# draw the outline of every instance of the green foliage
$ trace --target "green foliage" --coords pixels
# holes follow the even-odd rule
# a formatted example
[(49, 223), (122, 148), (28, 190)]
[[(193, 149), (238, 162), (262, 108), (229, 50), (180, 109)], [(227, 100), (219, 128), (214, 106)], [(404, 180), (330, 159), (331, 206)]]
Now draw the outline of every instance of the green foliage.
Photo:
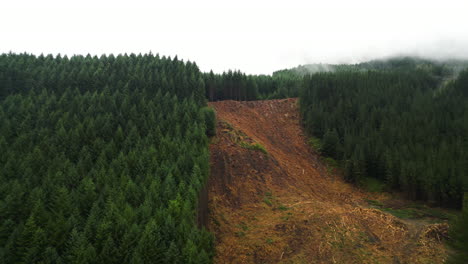
[[(462, 72), (457, 80), (448, 83), (442, 78), (450, 78), (444, 70), (437, 70), (439, 65), (424, 61), (401, 59), (383, 63), (377, 62), (359, 66), (359, 70), (341, 70), (304, 76), (300, 99), (300, 109), (306, 133), (314, 137), (311, 142), (323, 155), (337, 160), (344, 170), (345, 179), (350, 182), (367, 186), (376, 191), (386, 188), (399, 190), (412, 199), (420, 199), (438, 203), (445, 206), (460, 207), (462, 194), (468, 183), (466, 171), (468, 167), (467, 137), (468, 131), (468, 97), (464, 96), (463, 87), (468, 87), (468, 72)], [(438, 90), (441, 83), (448, 86), (434, 97), (434, 91)], [(380, 70), (362, 71), (365, 67)]]
[(419, 218), (422, 216), (418, 215), (416, 211), (410, 208), (398, 209), (387, 208), (383, 208), (382, 210), (391, 214), (399, 218), (404, 219), (414, 219)]
[(336, 159), (338, 156), (338, 149), (339, 139), (337, 134), (335, 130), (331, 131), (327, 131), (324, 136), (323, 139), (321, 146), (321, 153), (327, 157), (331, 157)]
[(339, 163), (334, 159), (330, 157), (325, 157), (323, 160), (325, 163), (327, 167), (328, 172), (331, 173), (333, 169), (339, 168)]
[(383, 205), (380, 201), (374, 200), (366, 200), (369, 205), (377, 207), (382, 207)]
[(198, 228), (195, 217), (198, 193), (205, 184), (209, 172), (208, 135), (213, 132), (214, 112), (209, 109), (201, 110), (205, 104), (203, 76), (195, 64), (155, 55), (84, 56), (63, 57), (3, 54), (0, 60), (0, 263), (209, 263), (213, 254), (213, 236), (206, 231)]
[(211, 101), (228, 100), (249, 101), (263, 99), (276, 99), (292, 97), (297, 97), (299, 92), (300, 83), (300, 79), (298, 76), (291, 74), (286, 74), (274, 76), (260, 75), (247, 75), (239, 71), (230, 71), (219, 74), (215, 74), (212, 72), (204, 74), (204, 80), (206, 92), (206, 97)]
[(269, 154), (268, 153), (265, 148), (265, 147), (258, 143), (251, 144), (244, 142), (240, 142), (240, 146), (244, 148), (246, 148), (252, 150), (259, 151), (265, 154)]
[(367, 200), (368, 204), (373, 207), (389, 213), (397, 217), (404, 219), (431, 218), (430, 219), (435, 222), (441, 222), (447, 220), (453, 220), (456, 216), (456, 212), (446, 209), (433, 207), (429, 207), (421, 203), (402, 204), (397, 208), (388, 207), (383, 203), (379, 201), (373, 200)]
[(322, 143), (320, 139), (312, 136), (312, 137), (309, 138), (309, 142), (308, 142), (311, 147), (315, 150), (319, 152), (321, 152), (322, 148)]
[(246, 226), (245, 222), (241, 222), (239, 226), (243, 231), (248, 231), (249, 229), (247, 225)]
[(271, 198), (265, 197), (264, 196), (263, 201), (264, 203), (269, 206), (272, 206), (272, 203), (270, 199)]
[(211, 137), (216, 135), (216, 113), (214, 109), (210, 107), (203, 107), (201, 110), (202, 115), (205, 122), (207, 136)]
[(455, 253), (450, 256), (448, 263), (458, 264), (467, 263), (468, 261), (468, 193), (464, 193), (464, 206), (461, 214), (451, 226), (450, 233), (452, 240), (450, 244), (455, 251)]
[(385, 189), (385, 183), (375, 178), (367, 177), (360, 179), (359, 185), (369, 192), (383, 192)]
[(272, 206), (273, 204), (272, 202), (273, 196), (271, 192), (265, 192), (265, 196), (263, 198), (263, 202), (269, 206)]

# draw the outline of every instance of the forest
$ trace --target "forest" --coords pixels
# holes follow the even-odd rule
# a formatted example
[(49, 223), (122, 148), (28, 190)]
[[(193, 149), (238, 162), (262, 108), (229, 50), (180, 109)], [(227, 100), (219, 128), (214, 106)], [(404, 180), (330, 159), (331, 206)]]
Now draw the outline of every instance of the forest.
[(468, 174), (468, 70), (461, 70), (468, 65), (461, 61), (451, 61), (444, 64), (422, 59), (402, 58), (351, 65), (307, 65), (275, 72), (271, 75), (250, 75), (237, 71), (228, 71), (220, 74), (201, 72), (195, 63), (153, 54), (133, 54), (93, 56), (53, 56), (7, 53), (0, 56), (0, 263), (211, 263), (214, 252), (214, 237), (196, 222), (199, 193), (205, 185), (210, 172), (208, 144), (215, 133), (216, 113), (207, 106), (207, 101), (233, 100), (244, 101), (299, 97), (303, 127), (308, 135), (321, 141), (320, 153), (337, 161), (346, 181), (358, 185), (371, 178), (383, 183), (387, 191), (398, 191), (410, 199), (424, 201), (430, 204), (464, 210), (452, 229), (453, 239), (451, 245), (461, 253), (453, 257), (454, 263), (464, 263), (468, 249)]
[(206, 97), (209, 101), (232, 100), (242, 101), (263, 100), (296, 97), (299, 95), (299, 88), (301, 84), (301, 77), (289, 74), (281, 75), (283, 76), (253, 75), (247, 75), (239, 71), (232, 71), (224, 72), (221, 74), (214, 74), (211, 70), (209, 73), (205, 73), (204, 76), (206, 91)]
[(4, 54), (0, 57), (1, 102), (0, 107), (0, 263), (211, 263), (213, 238), (210, 232), (197, 228), (195, 218), (198, 194), (208, 176), (208, 136), (214, 123), (212, 110), (205, 107), (203, 75), (195, 64), (153, 55), (85, 56), (63, 57)]
[(400, 191), (409, 199), (425, 201), (430, 204), (448, 207), (462, 208), (464, 204), (463, 214), (453, 228), (456, 248), (463, 253), (452, 263), (463, 263), (467, 260), (468, 244), (468, 221), (467, 214), (468, 168), (468, 69), (457, 73), (456, 68), (430, 64), (422, 67), (418, 64), (403, 63), (389, 67), (380, 63), (379, 69), (366, 70), (344, 69), (333, 72), (322, 72), (304, 76), (300, 94), (300, 107), (305, 129), (309, 135), (320, 139), (322, 154), (337, 160), (344, 173), (345, 180), (362, 186), (369, 178), (377, 179), (389, 191)]
[(367, 177), (374, 177), (386, 183), (388, 187), (401, 190), (412, 199), (420, 199), (443, 204), (449, 206), (461, 207), (463, 188), (466, 184), (465, 172), (468, 168), (467, 144), (468, 120), (467, 102), (464, 94), (462, 80), (467, 72), (461, 73), (461, 78), (445, 87), (440, 87), (435, 77), (422, 72), (387, 73), (376, 72), (356, 73), (318, 74), (304, 80), (309, 85), (304, 88), (301, 103), (306, 129), (323, 140), (323, 153), (342, 162), (346, 172), (345, 176), (348, 181), (357, 182)]

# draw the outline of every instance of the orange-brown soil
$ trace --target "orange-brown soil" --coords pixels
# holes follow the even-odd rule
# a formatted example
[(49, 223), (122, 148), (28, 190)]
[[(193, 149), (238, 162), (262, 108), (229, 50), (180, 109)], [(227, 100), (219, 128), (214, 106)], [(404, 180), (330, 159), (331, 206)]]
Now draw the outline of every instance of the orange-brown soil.
[[(444, 244), (429, 234), (439, 227), (418, 221), (401, 220), (387, 213), (369, 207), (365, 201), (370, 195), (344, 182), (337, 173), (331, 172), (321, 160), (319, 155), (309, 147), (300, 124), (297, 99), (246, 102), (224, 101), (209, 104), (216, 110), (218, 119), (217, 134), (210, 147), (211, 155), (211, 174), (208, 186), (208, 198), (209, 214), (207, 226), (216, 236), (216, 250), (215, 263), (442, 263), (447, 253)], [(266, 153), (262, 151), (260, 145), (264, 147)]]

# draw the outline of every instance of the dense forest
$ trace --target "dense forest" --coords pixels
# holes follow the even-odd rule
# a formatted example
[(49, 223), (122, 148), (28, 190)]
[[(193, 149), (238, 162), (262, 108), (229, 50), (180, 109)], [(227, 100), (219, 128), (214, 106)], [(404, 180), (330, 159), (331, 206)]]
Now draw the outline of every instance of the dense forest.
[(296, 67), (288, 69), (279, 70), (273, 73), (273, 77), (278, 77), (280, 76), (290, 78), (290, 76), (295, 76), (302, 77), (316, 73), (333, 72), (340, 72), (344, 71), (349, 72), (365, 72), (370, 70), (387, 71), (403, 71), (424, 70), (434, 74), (435, 75), (449, 75), (460, 72), (462, 70), (468, 67), (468, 60), (452, 59), (436, 60), (417, 57), (401, 56), (397, 56), (384, 59), (378, 59), (355, 64), (312, 64), (300, 65)]
[(208, 134), (213, 133), (214, 113), (205, 107), (203, 75), (193, 63), (153, 55), (85, 56), (63, 57), (3, 54), (0, 61), (0, 263), (209, 263), (213, 253), (211, 234), (197, 227), (195, 218), (198, 194), (205, 182), (209, 172)]
[(210, 73), (205, 73), (204, 76), (206, 91), (206, 96), (210, 101), (231, 100), (246, 101), (257, 100), (274, 99), (298, 97), (301, 83), (301, 77), (296, 75), (286, 74), (281, 76), (255, 75), (247, 75), (239, 71), (230, 71), (219, 74), (215, 74), (211, 71)]
[(340, 161), (345, 169), (345, 176), (348, 181), (357, 183), (368, 177), (374, 177), (386, 183), (389, 188), (401, 190), (410, 198), (425, 200), (449, 206), (461, 207), (463, 192), (468, 183), (466, 172), (468, 168), (468, 100), (465, 82), (468, 72), (463, 72), (457, 80), (441, 86), (440, 77), (421, 70), (384, 72), (378, 71), (325, 73), (315, 74), (304, 79), (305, 84), (301, 96), (301, 109), (304, 119), (306, 130), (313, 135), (323, 139), (323, 153)]
[(457, 251), (449, 257), (448, 263), (458, 264), (462, 264), (467, 263), (468, 259), (468, 193), (465, 193), (462, 212), (458, 219), (453, 223), (450, 232), (452, 239), (449, 244)]
[(365, 71), (343, 70), (305, 75), (300, 97), (300, 108), (305, 128), (309, 135), (320, 139), (320, 149), (322, 154), (337, 160), (343, 169), (345, 180), (360, 185), (372, 178), (384, 183), (388, 191), (402, 191), (409, 199), (423, 200), (435, 205), (459, 208), (464, 206), (462, 215), (454, 224), (452, 230), (452, 244), (458, 253), (451, 258), (452, 263), (465, 263), (468, 259), (468, 235), (466, 231), (468, 224), (468, 200), (462, 201), (468, 190), (468, 101), (468, 70), (462, 71), (458, 76), (456, 71), (443, 67), (429, 65), (425, 67), (396, 67), (383, 70), (369, 70)]
[[(39, 56), (9, 53), (0, 56), (0, 263), (210, 263), (213, 256), (213, 235), (197, 225), (196, 214), (199, 194), (206, 182), (209, 172), (209, 137), (215, 135), (215, 112), (206, 106), (206, 101), (231, 100), (254, 100), (299, 97), (304, 129), (310, 136), (321, 139), (321, 153), (336, 160), (343, 169), (345, 180), (359, 185), (371, 178), (384, 183), (388, 191), (399, 190), (409, 198), (449, 207), (462, 208), (464, 193), (468, 191), (468, 74), (464, 61), (436, 62), (420, 59), (402, 58), (351, 65), (306, 65), (276, 72), (272, 75), (248, 75), (238, 71), (230, 71), (220, 74), (200, 72), (196, 64), (173, 58), (150, 54), (143, 55), (73, 56)], [(466, 193), (463, 213), (452, 229), (452, 246), (460, 252), (468, 251), (468, 199)], [(453, 255), (453, 263), (463, 263), (467, 255)]]

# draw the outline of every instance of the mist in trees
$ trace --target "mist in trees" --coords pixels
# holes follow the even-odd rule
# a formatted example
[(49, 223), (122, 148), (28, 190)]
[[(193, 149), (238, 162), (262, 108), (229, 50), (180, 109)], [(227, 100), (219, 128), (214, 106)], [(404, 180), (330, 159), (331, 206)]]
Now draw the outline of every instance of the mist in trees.
[(468, 164), (467, 140), (468, 128), (468, 98), (463, 94), (467, 72), (462, 73), (458, 79), (441, 87), (440, 77), (423, 70), (414, 69), (410, 71), (370, 71), (362, 72), (346, 71), (334, 73), (321, 73), (305, 77), (300, 99), (301, 111), (307, 133), (323, 139), (324, 154), (340, 161), (346, 173), (345, 177), (349, 182), (359, 183), (363, 178), (370, 177), (376, 178), (386, 183), (389, 189), (402, 190), (409, 198), (424, 200), (452, 207), (461, 207), (463, 192), (467, 185), (466, 173)]

